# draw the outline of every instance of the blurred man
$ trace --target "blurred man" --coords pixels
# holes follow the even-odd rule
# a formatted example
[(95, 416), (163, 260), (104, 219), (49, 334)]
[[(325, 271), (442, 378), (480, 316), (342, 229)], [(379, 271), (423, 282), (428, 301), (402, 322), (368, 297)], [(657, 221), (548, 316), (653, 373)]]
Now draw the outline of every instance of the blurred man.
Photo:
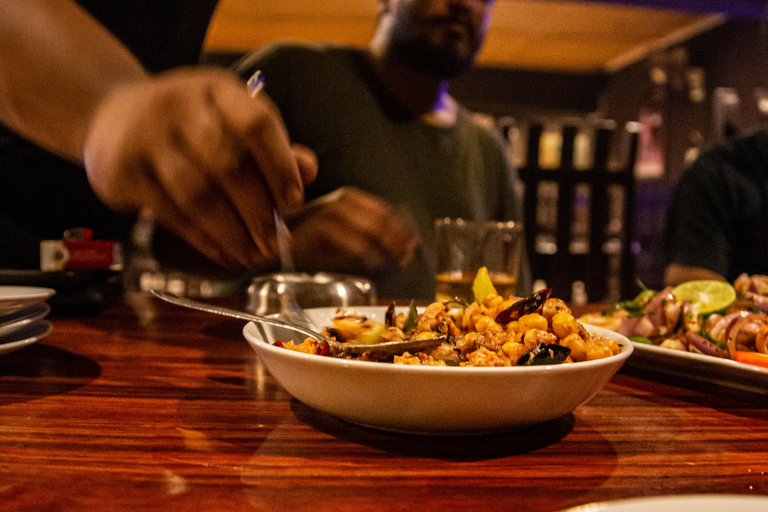
[[(335, 45), (286, 43), (272, 45), (246, 58), (237, 68), (244, 78), (261, 69), (265, 77), (265, 87), (279, 108), (293, 141), (310, 147), (318, 156), (318, 178), (307, 190), (310, 206), (292, 220), (294, 258), (304, 269), (363, 273), (375, 278), (380, 296), (398, 298), (434, 298), (432, 235), (434, 219), (445, 217), (485, 220), (520, 220), (515, 189), (517, 178), (506, 159), (499, 136), (477, 125), (469, 112), (448, 95), (449, 82), (472, 65), (486, 32), (494, 0), (380, 0), (378, 25), (368, 50)], [(522, 276), (520, 290), (530, 292), (527, 274)]]

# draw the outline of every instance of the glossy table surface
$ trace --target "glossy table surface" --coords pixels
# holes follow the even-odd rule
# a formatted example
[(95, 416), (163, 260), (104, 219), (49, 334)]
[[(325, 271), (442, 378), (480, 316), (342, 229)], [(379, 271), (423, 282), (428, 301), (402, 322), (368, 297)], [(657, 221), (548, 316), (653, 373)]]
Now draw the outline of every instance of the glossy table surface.
[(268, 374), (242, 336), (242, 322), (182, 309), (145, 296), (135, 296), (95, 317), (53, 317), (54, 333), (36, 344), (0, 357), (0, 511), (138, 510), (315, 511), (555, 511), (592, 502), (644, 496), (705, 493), (768, 494), (768, 410), (763, 403), (645, 378), (631, 370), (622, 370), (596, 397), (566, 417), (521, 431), (476, 437), (426, 437), (387, 433), (355, 426), (310, 408), (291, 398)]

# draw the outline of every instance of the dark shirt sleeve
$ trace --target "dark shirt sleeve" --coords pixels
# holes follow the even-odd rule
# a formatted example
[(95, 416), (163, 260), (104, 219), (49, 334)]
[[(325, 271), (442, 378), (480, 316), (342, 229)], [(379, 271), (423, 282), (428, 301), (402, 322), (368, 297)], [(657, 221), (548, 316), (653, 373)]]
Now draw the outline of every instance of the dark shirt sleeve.
[(737, 206), (734, 202), (735, 196), (733, 189), (737, 184), (728, 180), (728, 164), (716, 151), (702, 156), (692, 166), (685, 171), (677, 187), (673, 201), (668, 213), (665, 240), (667, 264), (674, 263), (689, 266), (705, 268), (724, 276), (728, 275), (730, 263), (733, 259), (733, 237)]

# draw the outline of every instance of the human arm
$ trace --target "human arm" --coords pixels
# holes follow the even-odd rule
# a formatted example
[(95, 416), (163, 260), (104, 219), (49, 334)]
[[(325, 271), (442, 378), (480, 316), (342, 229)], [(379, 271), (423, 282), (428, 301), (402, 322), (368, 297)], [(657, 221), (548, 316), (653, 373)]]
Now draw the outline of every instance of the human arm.
[(696, 280), (722, 280), (725, 278), (717, 273), (705, 268), (671, 263), (666, 267), (664, 281), (664, 286), (675, 286), (684, 282)]
[(145, 80), (149, 77), (138, 61), (119, 41), (75, 3), (69, 0), (0, 0), (0, 121), (21, 135), (56, 154), (77, 163), (83, 163), (83, 147), (89, 123), (100, 101), (116, 86)]
[(85, 164), (90, 185), (106, 205), (121, 212), (151, 214), (158, 223), (172, 230), (214, 261), (228, 266), (258, 268), (275, 259), (272, 212), (274, 206), (284, 209), (298, 205), (303, 199), (303, 184), (312, 179), (316, 171), (313, 155), (292, 150), (279, 115), (266, 94), (251, 99), (236, 75), (219, 70), (185, 69), (157, 75), (147, 74), (129, 50), (71, 0), (0, 0), (0, 121), (33, 142), (73, 162)]
[(266, 95), (250, 98), (241, 82), (226, 71), (215, 69), (182, 68), (154, 77), (150, 86), (142, 83), (118, 88), (97, 111), (85, 147), (85, 160), (89, 181), (96, 194), (109, 206), (118, 211), (147, 213), (159, 223), (175, 232), (211, 259), (230, 267), (260, 268), (275, 260), (277, 251), (274, 239), (273, 207), (287, 210), (303, 201), (302, 183), (311, 181), (317, 169), (312, 152), (292, 148), (278, 112)]

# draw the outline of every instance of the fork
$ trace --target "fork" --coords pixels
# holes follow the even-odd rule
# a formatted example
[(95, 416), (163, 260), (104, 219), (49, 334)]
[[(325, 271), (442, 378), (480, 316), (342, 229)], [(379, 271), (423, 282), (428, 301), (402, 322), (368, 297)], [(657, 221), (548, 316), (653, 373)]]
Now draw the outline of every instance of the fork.
[[(273, 212), (276, 234), (276, 238), (282, 273), (292, 273), (296, 271), (295, 266), (290, 250), (290, 246), (291, 236), (284, 219), (282, 215), (278, 209), (274, 207)], [(288, 290), (283, 293), (282, 313), (289, 318), (295, 323), (304, 328), (317, 332), (317, 328), (306, 313), (297, 303), (292, 291)], [(251, 98), (255, 98), (263, 88), (264, 84), (264, 77), (260, 70), (256, 70), (254, 74), (249, 78), (246, 84), (247, 89)]]

